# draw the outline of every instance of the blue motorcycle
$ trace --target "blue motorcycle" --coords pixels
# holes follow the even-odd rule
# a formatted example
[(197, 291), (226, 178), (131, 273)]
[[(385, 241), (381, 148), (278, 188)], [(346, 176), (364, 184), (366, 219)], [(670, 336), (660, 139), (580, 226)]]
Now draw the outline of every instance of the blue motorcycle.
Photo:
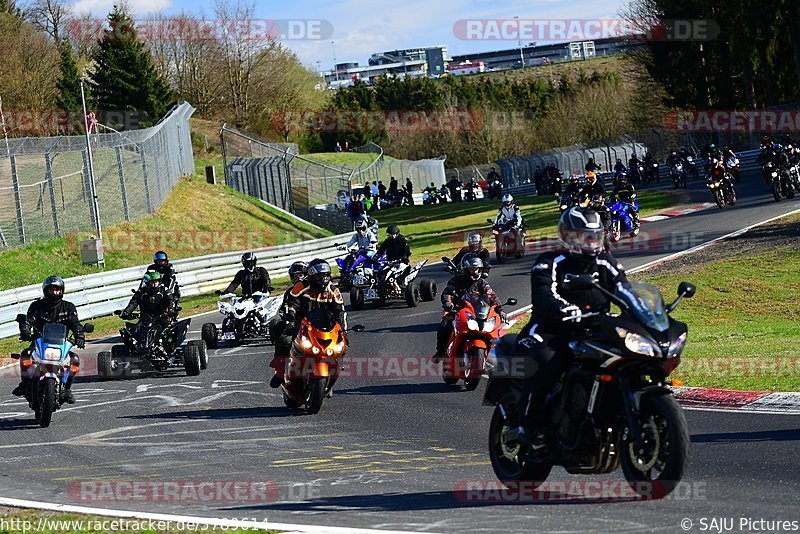
[(639, 204), (635, 199), (636, 195), (634, 192), (629, 201), (624, 201), (620, 199), (616, 199), (607, 203), (609, 216), (608, 229), (608, 237), (610, 242), (618, 242), (623, 232), (627, 233), (630, 237), (634, 237), (638, 235), (640, 230), (640, 224), (638, 216)]
[[(22, 372), (28, 372), (28, 389), (25, 393), (25, 397), (34, 412), (36, 421), (42, 428), (50, 426), (52, 415), (64, 402), (63, 393), (71, 373), (76, 374), (79, 369), (78, 360), (73, 361), (73, 340), (68, 338), (66, 325), (58, 323), (46, 323), (41, 333), (34, 331), (34, 340), (30, 354), (15, 354), (11, 357), (21, 360)], [(93, 324), (87, 323), (83, 327), (85, 333), (94, 332)], [(18, 322), (27, 322), (26, 316), (21, 314), (17, 318)]]

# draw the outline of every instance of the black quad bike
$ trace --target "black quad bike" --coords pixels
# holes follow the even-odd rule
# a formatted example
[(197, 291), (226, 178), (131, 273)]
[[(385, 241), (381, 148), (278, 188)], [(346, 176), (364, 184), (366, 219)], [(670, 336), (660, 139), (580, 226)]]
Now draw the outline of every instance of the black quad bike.
[[(175, 367), (184, 367), (187, 376), (198, 376), (201, 370), (207, 368), (208, 361), (206, 343), (201, 340), (190, 341), (182, 346), (191, 320), (170, 321), (165, 325), (152, 316), (135, 314), (132, 318), (141, 318), (138, 323), (126, 322), (124, 328), (119, 330), (124, 344), (112, 346), (111, 350), (98, 353), (97, 359), (98, 375), (102, 381), (130, 375), (133, 370), (138, 370), (144, 373), (159, 373)], [(118, 310), (114, 314), (118, 315), (122, 312)]]
[(682, 298), (694, 296), (695, 287), (686, 281), (679, 284), (677, 300), (666, 306), (657, 287), (637, 282), (614, 294), (600, 287), (591, 275), (568, 275), (567, 285), (576, 289), (595, 288), (607, 294), (622, 310), (621, 314), (586, 313), (565, 320), (581, 320), (578, 327), (591, 317), (592, 325), (577, 330), (569, 344), (574, 356), (573, 363), (547, 397), (545, 408), (547, 419), (545, 430), (547, 447), (535, 450), (519, 441), (517, 431), (525, 403), (521, 402), (524, 378), (531, 373), (524, 355), (514, 356), (517, 336), (507, 335), (489, 353), (489, 379), (483, 403), (495, 406), (489, 429), (489, 454), (494, 471), (501, 482), (510, 489), (523, 482), (536, 487), (546, 480), (554, 465), (561, 465), (571, 474), (599, 474), (612, 472), (620, 466), (633, 491), (643, 497), (659, 498), (671, 492), (683, 476), (689, 449), (689, 434), (685, 417), (670, 389), (667, 377), (678, 363), (687, 335), (687, 325), (668, 316)]

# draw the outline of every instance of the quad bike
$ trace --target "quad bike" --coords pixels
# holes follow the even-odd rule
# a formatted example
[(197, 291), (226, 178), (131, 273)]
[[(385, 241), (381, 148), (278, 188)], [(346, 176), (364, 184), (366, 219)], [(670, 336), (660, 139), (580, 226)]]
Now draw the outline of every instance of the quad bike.
[(351, 307), (355, 310), (359, 310), (363, 308), (365, 302), (372, 301), (378, 306), (382, 306), (387, 300), (403, 299), (409, 307), (416, 307), (420, 301), (431, 301), (435, 299), (437, 292), (437, 287), (435, 281), (431, 279), (423, 279), (418, 284), (415, 280), (427, 260), (423, 260), (410, 266), (397, 262), (391, 262), (384, 265), (380, 270), (364, 268), (361, 272), (353, 276), (353, 287), (350, 292)]
[[(131, 371), (138, 370), (144, 373), (158, 373), (166, 371), (172, 367), (184, 367), (187, 376), (196, 376), (200, 374), (201, 369), (206, 369), (208, 361), (205, 342), (201, 340), (190, 341), (183, 345), (191, 319), (176, 321), (170, 317), (165, 323), (164, 318), (147, 315), (133, 314), (131, 318), (140, 318), (138, 323), (126, 322), (124, 328), (119, 330), (124, 344), (112, 346), (110, 351), (102, 351), (97, 355), (98, 376), (104, 380), (130, 375)], [(120, 315), (122, 310), (115, 310), (114, 315)]]
[[(282, 298), (278, 297), (269, 297), (269, 293), (254, 292), (252, 296), (246, 297), (238, 297), (233, 293), (221, 294), (218, 304), (218, 312), (224, 316), (221, 328), (218, 329), (215, 323), (206, 323), (202, 326), (201, 337), (208, 347), (214, 349), (218, 347), (220, 341), (225, 341), (237, 343), (254, 340), (272, 342), (269, 330), (269, 323), (277, 317)], [(224, 301), (231, 298), (230, 302)]]

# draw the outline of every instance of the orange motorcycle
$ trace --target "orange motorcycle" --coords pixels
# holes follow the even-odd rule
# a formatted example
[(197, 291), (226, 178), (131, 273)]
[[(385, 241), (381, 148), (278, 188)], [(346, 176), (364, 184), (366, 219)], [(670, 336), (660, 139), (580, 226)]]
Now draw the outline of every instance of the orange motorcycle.
[(347, 343), (344, 330), (328, 310), (317, 309), (310, 312), (303, 320), (294, 339), (289, 356), (285, 362), (284, 381), (282, 387), (286, 406), (290, 408), (299, 408), (304, 405), (308, 413), (315, 414), (320, 411), (324, 398), (329, 395), (338, 377), (340, 359), (345, 355)]
[[(499, 314), (487, 295), (464, 295), (459, 303), (459, 308), (455, 313), (453, 328), (447, 345), (443, 368), (443, 379), (446, 384), (455, 384), (460, 380), (464, 380), (465, 389), (469, 391), (476, 389), (486, 366), (487, 356), (493, 341), (498, 339), (500, 330), (503, 324)], [(516, 299), (511, 298), (504, 304), (513, 306), (517, 303)]]

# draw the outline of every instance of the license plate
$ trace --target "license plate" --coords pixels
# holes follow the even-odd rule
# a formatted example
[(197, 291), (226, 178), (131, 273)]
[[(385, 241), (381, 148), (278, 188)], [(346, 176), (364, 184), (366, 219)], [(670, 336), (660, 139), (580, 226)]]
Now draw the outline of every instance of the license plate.
[(227, 332), (229, 333), (223, 333), (222, 338), (224, 340), (235, 340), (235, 333), (231, 332)]
[(365, 283), (365, 277), (361, 275), (356, 275), (352, 277), (352, 283), (355, 285), (364, 285)]
[(365, 298), (370, 300), (374, 300), (378, 298), (378, 293), (376, 289), (372, 288), (365, 290)]

